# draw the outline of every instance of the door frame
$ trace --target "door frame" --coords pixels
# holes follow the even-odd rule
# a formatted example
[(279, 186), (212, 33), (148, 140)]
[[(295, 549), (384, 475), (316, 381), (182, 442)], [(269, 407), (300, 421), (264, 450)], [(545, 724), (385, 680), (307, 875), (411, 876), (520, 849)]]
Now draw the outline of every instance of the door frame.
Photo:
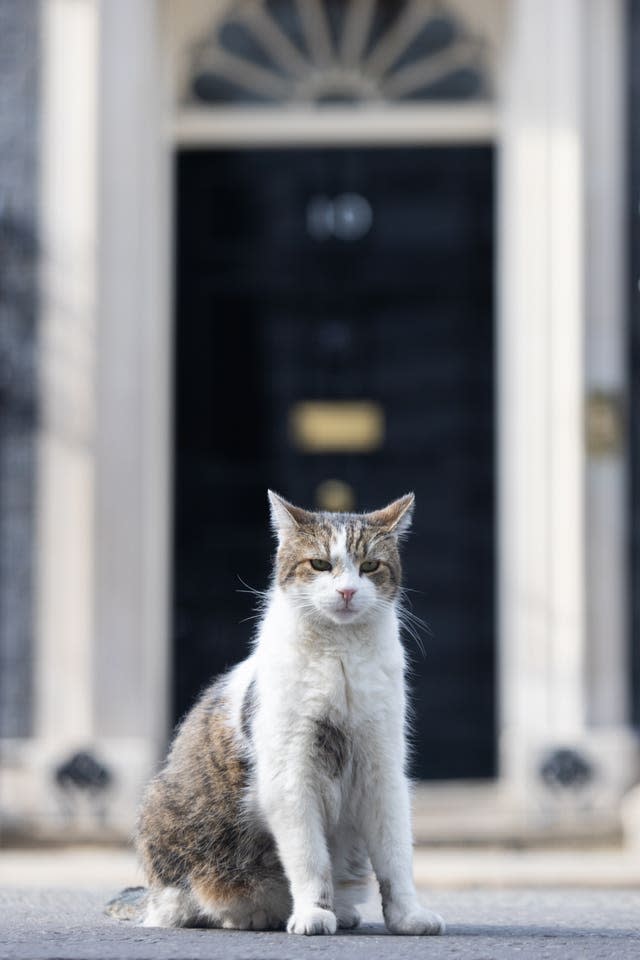
[(640, 476), (640, 318), (638, 309), (640, 249), (640, 130), (637, 113), (640, 103), (640, 77), (637, 60), (640, 49), (640, 0), (628, 0), (629, 30), (628, 35), (627, 64), (629, 91), (628, 117), (630, 154), (628, 179), (629, 201), (629, 278), (628, 293), (630, 359), (629, 368), (629, 408), (630, 496), (631, 532), (630, 541), (630, 639), (630, 652), (632, 717), (635, 728), (640, 728), (640, 589)]

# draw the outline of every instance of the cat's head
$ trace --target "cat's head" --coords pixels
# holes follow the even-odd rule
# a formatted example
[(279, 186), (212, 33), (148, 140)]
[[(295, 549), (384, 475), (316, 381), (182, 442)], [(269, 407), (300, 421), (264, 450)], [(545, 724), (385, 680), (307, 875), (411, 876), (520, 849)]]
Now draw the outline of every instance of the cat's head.
[(337, 624), (355, 623), (369, 619), (394, 601), (401, 584), (401, 566), (397, 542), (409, 528), (415, 499), (411, 492), (378, 511), (362, 514), (313, 512), (294, 506), (269, 490), (272, 524), (278, 538), (278, 548), (276, 560), (276, 582), (299, 609), (316, 619), (327, 620)]

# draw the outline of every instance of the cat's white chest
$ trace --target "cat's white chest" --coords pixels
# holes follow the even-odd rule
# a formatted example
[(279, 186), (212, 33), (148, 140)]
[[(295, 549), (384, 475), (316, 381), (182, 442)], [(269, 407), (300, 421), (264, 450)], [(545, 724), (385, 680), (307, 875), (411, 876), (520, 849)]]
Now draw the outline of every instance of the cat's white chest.
[(353, 644), (353, 648), (326, 654), (308, 671), (307, 680), (314, 692), (309, 699), (316, 701), (318, 717), (328, 717), (342, 728), (354, 744), (364, 743), (366, 750), (367, 742), (378, 728), (386, 724), (390, 715), (399, 715), (403, 709), (403, 672), (400, 652), (390, 658), (387, 649), (379, 650), (371, 646), (364, 647)]
[(283, 735), (277, 738), (295, 749), (298, 737), (313, 744), (315, 723), (329, 721), (341, 730), (355, 748), (368, 751), (371, 739), (379, 739), (387, 728), (401, 726), (404, 712), (403, 653), (398, 639), (395, 615), (384, 616), (368, 630), (362, 628), (324, 634), (319, 630), (314, 631), (296, 617), (286, 603), (276, 601), (265, 620), (257, 656), (261, 706), (264, 723), (261, 732), (278, 730)]

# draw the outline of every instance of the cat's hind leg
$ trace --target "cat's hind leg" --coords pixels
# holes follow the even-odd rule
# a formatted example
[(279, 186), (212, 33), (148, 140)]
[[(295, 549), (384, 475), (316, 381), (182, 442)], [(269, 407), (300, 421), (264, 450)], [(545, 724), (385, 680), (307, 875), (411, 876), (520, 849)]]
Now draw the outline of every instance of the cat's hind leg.
[(339, 929), (355, 929), (360, 925), (361, 917), (357, 905), (367, 898), (366, 891), (363, 897), (360, 887), (358, 890), (351, 888), (349, 881), (343, 881), (334, 887), (334, 909), (336, 916)]
[(333, 876), (334, 880), (334, 908), (340, 929), (353, 929), (359, 926), (361, 918), (357, 906), (368, 900), (371, 884), (371, 868), (366, 850), (363, 843), (357, 840), (346, 839), (332, 847)]
[(248, 930), (259, 931), (284, 929), (284, 920), (274, 915), (255, 903), (239, 903), (224, 907), (220, 912), (221, 920), (221, 926), (225, 929)]
[(207, 919), (210, 926), (241, 930), (283, 930), (291, 908), (291, 902), (286, 882), (279, 881), (257, 885), (253, 891), (245, 895), (228, 891), (221, 895), (222, 891), (216, 889), (216, 885), (196, 880), (192, 885), (193, 896), (200, 914)]
[(214, 926), (212, 922), (201, 912), (195, 899), (189, 890), (179, 886), (166, 886), (158, 888), (151, 888), (145, 914), (142, 921), (142, 925), (148, 927), (181, 927)]

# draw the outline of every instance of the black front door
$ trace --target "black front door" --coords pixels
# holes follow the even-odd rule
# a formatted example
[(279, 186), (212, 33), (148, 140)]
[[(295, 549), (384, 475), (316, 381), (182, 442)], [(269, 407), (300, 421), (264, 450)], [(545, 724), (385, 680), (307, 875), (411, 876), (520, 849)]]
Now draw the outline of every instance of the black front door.
[[(333, 497), (352, 497), (354, 510), (373, 509), (413, 488), (417, 501), (413, 532), (403, 551), (411, 609), (430, 626), (421, 633), (426, 655), (408, 638), (415, 719), (414, 775), (427, 779), (487, 777), (495, 773), (494, 687), (495, 483), (494, 473), (493, 150), (487, 146), (426, 149), (334, 149), (182, 152), (177, 159), (177, 253), (174, 584), (175, 718), (183, 713), (210, 676), (246, 656), (253, 627), (251, 598), (240, 581), (261, 589), (267, 585), (273, 545), (269, 531), (266, 490), (269, 486), (303, 506), (314, 507)], [(357, 403), (348, 415), (352, 437), (335, 438), (325, 450), (314, 416), (344, 417), (344, 402)]]

